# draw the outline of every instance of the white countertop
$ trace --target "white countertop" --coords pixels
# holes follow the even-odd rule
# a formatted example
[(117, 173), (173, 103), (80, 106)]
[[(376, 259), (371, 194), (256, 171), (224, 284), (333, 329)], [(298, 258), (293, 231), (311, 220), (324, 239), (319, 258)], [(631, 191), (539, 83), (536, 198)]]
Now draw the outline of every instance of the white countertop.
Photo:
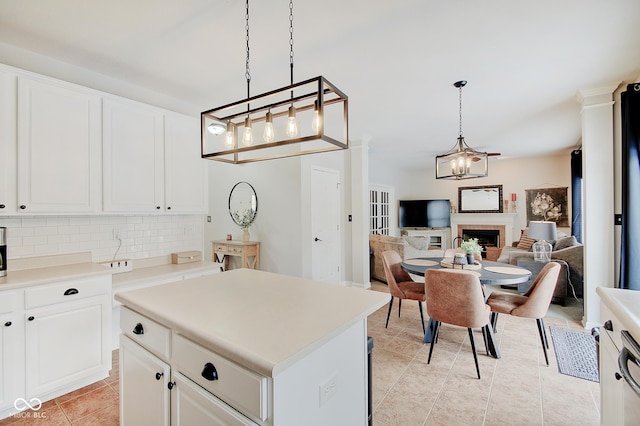
[(175, 264), (165, 264), (146, 267), (136, 268), (134, 262), (134, 267), (132, 271), (113, 275), (112, 280), (114, 290), (118, 290), (119, 287), (136, 284), (143, 282), (160, 279), (170, 278), (174, 276), (181, 276), (187, 273), (202, 271), (220, 267), (219, 265), (210, 261), (200, 261), (191, 263)]
[[(596, 293), (600, 296), (602, 301), (622, 323), (636, 341), (640, 342), (640, 291), (614, 288), (596, 287)], [(606, 321), (608, 318), (602, 318), (602, 321)]]
[(300, 278), (247, 269), (238, 269), (218, 274), (137, 290), (127, 291), (116, 294), (116, 299), (133, 310), (161, 323), (201, 345), (244, 366), (261, 374), (272, 377), (333, 337), (389, 302), (389, 294), (317, 282)]
[(104, 274), (111, 274), (110, 269), (103, 265), (86, 262), (87, 263), (79, 263), (55, 266), (44, 267), (13, 271), (9, 271), (6, 277), (0, 277), (0, 290), (8, 290), (26, 286), (49, 283), (62, 280), (75, 279)]

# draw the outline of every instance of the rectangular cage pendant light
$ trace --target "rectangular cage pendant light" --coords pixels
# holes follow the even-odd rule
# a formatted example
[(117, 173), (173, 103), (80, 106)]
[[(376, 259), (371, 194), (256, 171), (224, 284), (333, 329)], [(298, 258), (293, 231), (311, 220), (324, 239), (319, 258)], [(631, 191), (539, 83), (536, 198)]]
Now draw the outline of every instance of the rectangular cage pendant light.
[(436, 156), (436, 179), (444, 179), (459, 180), (483, 177), (488, 176), (488, 154), (485, 152), (480, 152), (467, 148), (469, 149), (451, 151), (445, 154)]
[[(348, 98), (345, 94), (323, 77), (319, 76), (311, 79), (203, 112), (201, 114), (201, 148), (202, 158), (224, 162), (238, 164), (317, 153), (348, 149)], [(213, 126), (221, 130), (215, 134), (207, 130)]]

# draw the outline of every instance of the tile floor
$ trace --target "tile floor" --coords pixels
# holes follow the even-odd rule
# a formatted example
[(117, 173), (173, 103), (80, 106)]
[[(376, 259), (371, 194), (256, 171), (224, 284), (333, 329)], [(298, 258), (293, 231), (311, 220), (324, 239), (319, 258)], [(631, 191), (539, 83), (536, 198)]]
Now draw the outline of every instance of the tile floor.
[[(374, 426), (450, 425), (599, 425), (599, 388), (597, 383), (571, 377), (558, 373), (553, 347), (549, 349), (550, 365), (546, 366), (540, 345), (535, 321), (500, 315), (496, 337), (503, 357), (498, 360), (486, 356), (479, 331), (476, 338), (482, 379), (477, 379), (466, 329), (443, 324), (431, 363), (427, 365), (428, 345), (423, 345), (419, 313), (416, 302), (405, 301), (400, 319), (397, 315), (397, 301), (394, 307), (388, 329), (384, 327), (387, 305), (369, 317), (369, 334), (374, 338), (373, 361)], [(118, 354), (115, 350), (113, 357), (113, 368), (109, 378), (45, 403), (39, 412), (45, 414), (46, 418), (8, 418), (0, 421), (0, 425), (64, 425), (101, 426), (118, 425)], [(581, 304), (574, 302), (565, 309), (553, 304), (545, 320), (546, 324), (580, 329)], [(374, 282), (373, 291), (388, 291), (385, 284)]]
[[(113, 367), (108, 378), (87, 386), (44, 403), (37, 413), (26, 411), (22, 413), (22, 417), (10, 417), (0, 421), (0, 426), (9, 425), (13, 426), (24, 425), (60, 426), (119, 426), (119, 374), (118, 351), (113, 351)], [(34, 415), (41, 416), (36, 419)]]
[[(397, 300), (394, 304), (388, 328), (384, 329), (388, 306), (380, 309), (369, 317), (369, 333), (374, 339), (373, 360), (373, 382), (374, 426), (447, 425), (599, 425), (599, 387), (598, 383), (559, 374), (548, 326), (552, 325), (581, 329), (582, 306), (577, 300), (570, 300), (567, 307), (552, 305), (545, 319), (549, 341), (549, 367), (545, 362), (535, 321), (500, 314), (496, 336), (501, 352), (501, 359), (486, 357), (481, 332), (477, 330), (475, 338), (482, 379), (478, 380), (466, 328), (442, 325), (438, 342), (433, 352), (431, 364), (427, 364), (429, 345), (422, 344), (422, 332), (417, 302), (405, 301), (402, 307), (402, 316), (398, 319)], [(385, 284), (375, 282), (372, 290), (388, 292)]]

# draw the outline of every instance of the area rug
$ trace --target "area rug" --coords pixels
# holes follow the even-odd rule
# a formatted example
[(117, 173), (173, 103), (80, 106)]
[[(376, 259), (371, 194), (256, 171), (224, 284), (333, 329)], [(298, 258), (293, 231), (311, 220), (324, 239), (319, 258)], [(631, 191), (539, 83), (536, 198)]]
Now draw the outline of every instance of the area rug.
[(589, 333), (565, 328), (549, 326), (558, 365), (559, 372), (563, 374), (595, 382), (599, 382), (598, 366), (596, 344), (594, 337)]

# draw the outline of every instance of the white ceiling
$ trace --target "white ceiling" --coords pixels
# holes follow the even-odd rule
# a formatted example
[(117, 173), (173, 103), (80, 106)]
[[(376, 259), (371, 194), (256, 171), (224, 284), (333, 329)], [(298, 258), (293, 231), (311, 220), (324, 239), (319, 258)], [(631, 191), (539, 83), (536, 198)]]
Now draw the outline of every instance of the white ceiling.
[[(299, 81), (322, 74), (349, 96), (351, 141), (369, 141), (372, 155), (401, 159), (406, 168), (431, 166), (434, 156), (453, 147), (458, 133), (458, 92), (452, 83), (463, 79), (469, 82), (463, 91), (463, 130), (467, 143), (474, 148), (514, 156), (552, 153), (575, 146), (580, 140), (580, 106), (575, 97), (578, 91), (631, 81), (640, 76), (640, 0), (541, 0), (524, 2), (512, 0), (294, 0), (294, 80)], [(190, 106), (192, 114), (244, 98), (246, 93), (244, 0), (0, 0), (0, 43), (27, 50), (94, 71), (179, 99)], [(251, 90), (254, 95), (289, 84), (289, 9), (287, 0), (253, 0), (250, 5)]]

